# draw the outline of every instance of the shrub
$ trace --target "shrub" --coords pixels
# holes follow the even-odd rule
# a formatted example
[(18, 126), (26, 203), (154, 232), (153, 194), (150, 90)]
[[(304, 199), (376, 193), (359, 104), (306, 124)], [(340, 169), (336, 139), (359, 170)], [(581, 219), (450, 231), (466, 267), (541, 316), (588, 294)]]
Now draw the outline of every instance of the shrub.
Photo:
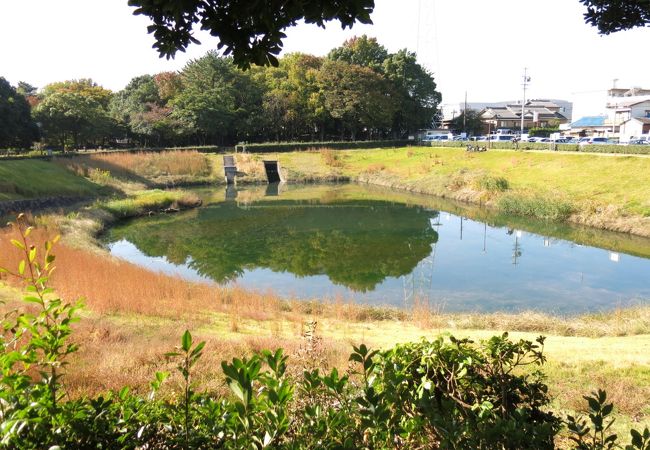
[(348, 150), (353, 149), (393, 148), (404, 147), (413, 144), (413, 141), (403, 140), (382, 140), (380, 141), (342, 141), (320, 142), (301, 142), (279, 143), (271, 143), (249, 144), (238, 145), (237, 148), (243, 151), (253, 153), (271, 153), (296, 151), (317, 150), (321, 148), (340, 149)]
[(565, 220), (573, 213), (574, 209), (573, 205), (563, 200), (541, 197), (526, 197), (511, 195), (505, 195), (498, 200), (498, 209), (504, 214), (534, 217), (540, 219), (558, 221)]
[(503, 192), (509, 189), (509, 184), (508, 180), (502, 177), (483, 176), (476, 181), (477, 187), (482, 190), (490, 192)]
[[(555, 144), (557, 151), (576, 152), (606, 153), (625, 154), (638, 154), (645, 155), (650, 154), (650, 146), (646, 145), (588, 145), (566, 144)], [(491, 149), (508, 149), (531, 150), (550, 150), (551, 144), (547, 143), (536, 143), (520, 142), (516, 145), (512, 142), (493, 142), (489, 143), (481, 141), (481, 145), (485, 145)], [(468, 145), (468, 141), (443, 141), (433, 143), (427, 142), (421, 143), (418, 145), (436, 147), (464, 148)]]
[(339, 156), (335, 151), (331, 149), (324, 148), (320, 150), (320, 154), (325, 164), (331, 167), (342, 167), (343, 164)]

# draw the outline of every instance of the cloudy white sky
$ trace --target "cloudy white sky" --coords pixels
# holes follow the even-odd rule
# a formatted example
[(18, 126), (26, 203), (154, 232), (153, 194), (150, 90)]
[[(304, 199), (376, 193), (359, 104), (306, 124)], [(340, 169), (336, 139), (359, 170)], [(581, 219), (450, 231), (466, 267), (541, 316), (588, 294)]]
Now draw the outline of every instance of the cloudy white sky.
[[(576, 0), (377, 0), (372, 26), (357, 25), (351, 30), (343, 31), (333, 22), (325, 30), (304, 24), (288, 31), (284, 51), (300, 51), (322, 56), (350, 36), (364, 34), (375, 37), (392, 52), (404, 48), (417, 52), (419, 61), (433, 73), (443, 97), (443, 103), (460, 103), (467, 91), (468, 101), (484, 102), (517, 99), (522, 97), (521, 78), (525, 66), (532, 78), (528, 98), (559, 98), (574, 101), (574, 121), (579, 115), (604, 113), (605, 92), (617, 78), (617, 87), (638, 86), (650, 88), (650, 59), (647, 55), (650, 29), (638, 29), (600, 37), (595, 28), (584, 24), (582, 17), (584, 7)], [(0, 5), (0, 74), (14, 84), (20, 80), (41, 87), (49, 82), (87, 77), (112, 90), (120, 90), (133, 77), (139, 74), (181, 69), (189, 59), (200, 57), (208, 50), (216, 47), (216, 39), (201, 33), (196, 34), (203, 43), (169, 61), (159, 58), (152, 48), (153, 38), (146, 33), (147, 18), (133, 16), (125, 0), (1, 0)]]

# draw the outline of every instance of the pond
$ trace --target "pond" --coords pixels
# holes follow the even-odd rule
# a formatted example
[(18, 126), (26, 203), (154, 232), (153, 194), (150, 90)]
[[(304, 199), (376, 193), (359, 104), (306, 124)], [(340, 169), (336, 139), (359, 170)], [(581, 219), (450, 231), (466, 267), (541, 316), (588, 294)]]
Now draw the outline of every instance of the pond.
[(499, 216), (483, 209), (434, 198), (352, 184), (338, 185), (278, 186), (198, 190), (204, 201), (203, 207), (172, 215), (160, 215), (124, 222), (109, 230), (105, 238), (112, 254), (137, 264), (191, 280), (231, 284), (292, 298), (349, 301), (366, 304), (411, 307), (418, 302), (443, 312), (478, 311), (482, 312), (534, 310), (557, 314), (572, 314), (608, 310), (650, 300), (650, 239), (592, 229)]

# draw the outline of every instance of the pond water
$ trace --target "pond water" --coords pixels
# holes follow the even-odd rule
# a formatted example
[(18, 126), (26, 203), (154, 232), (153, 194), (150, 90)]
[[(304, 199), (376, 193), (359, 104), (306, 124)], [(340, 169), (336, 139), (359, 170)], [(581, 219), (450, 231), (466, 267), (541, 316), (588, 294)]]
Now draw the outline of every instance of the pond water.
[(136, 219), (114, 227), (106, 234), (106, 242), (113, 255), (143, 266), (192, 280), (230, 284), (302, 299), (342, 300), (368, 304), (410, 307), (420, 302), (444, 312), (535, 310), (558, 314), (571, 314), (605, 310), (650, 301), (650, 240), (632, 236), (496, 215), (478, 208), (428, 197), (350, 184), (319, 186), (274, 186), (243, 189), (200, 190), (205, 206), (187, 212)]

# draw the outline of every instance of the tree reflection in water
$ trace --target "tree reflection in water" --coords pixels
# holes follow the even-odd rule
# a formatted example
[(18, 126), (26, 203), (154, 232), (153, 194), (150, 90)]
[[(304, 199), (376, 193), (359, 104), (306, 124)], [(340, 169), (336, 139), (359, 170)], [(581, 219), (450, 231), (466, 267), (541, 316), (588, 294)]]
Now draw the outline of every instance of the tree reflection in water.
[(148, 256), (166, 256), (169, 261), (176, 264), (187, 263), (201, 274), (221, 283), (234, 280), (246, 270), (265, 268), (278, 272), (289, 272), (297, 276), (326, 275), (332, 282), (360, 292), (371, 291), (387, 277), (399, 277), (410, 273), (431, 251), (431, 245), (437, 242), (438, 234), (430, 225), (439, 213), (421, 207), (378, 201), (342, 201), (323, 204), (315, 201), (259, 200), (242, 207), (233, 202), (212, 204), (199, 210), (172, 216), (160, 216), (135, 220), (111, 230), (110, 240), (127, 239)]

